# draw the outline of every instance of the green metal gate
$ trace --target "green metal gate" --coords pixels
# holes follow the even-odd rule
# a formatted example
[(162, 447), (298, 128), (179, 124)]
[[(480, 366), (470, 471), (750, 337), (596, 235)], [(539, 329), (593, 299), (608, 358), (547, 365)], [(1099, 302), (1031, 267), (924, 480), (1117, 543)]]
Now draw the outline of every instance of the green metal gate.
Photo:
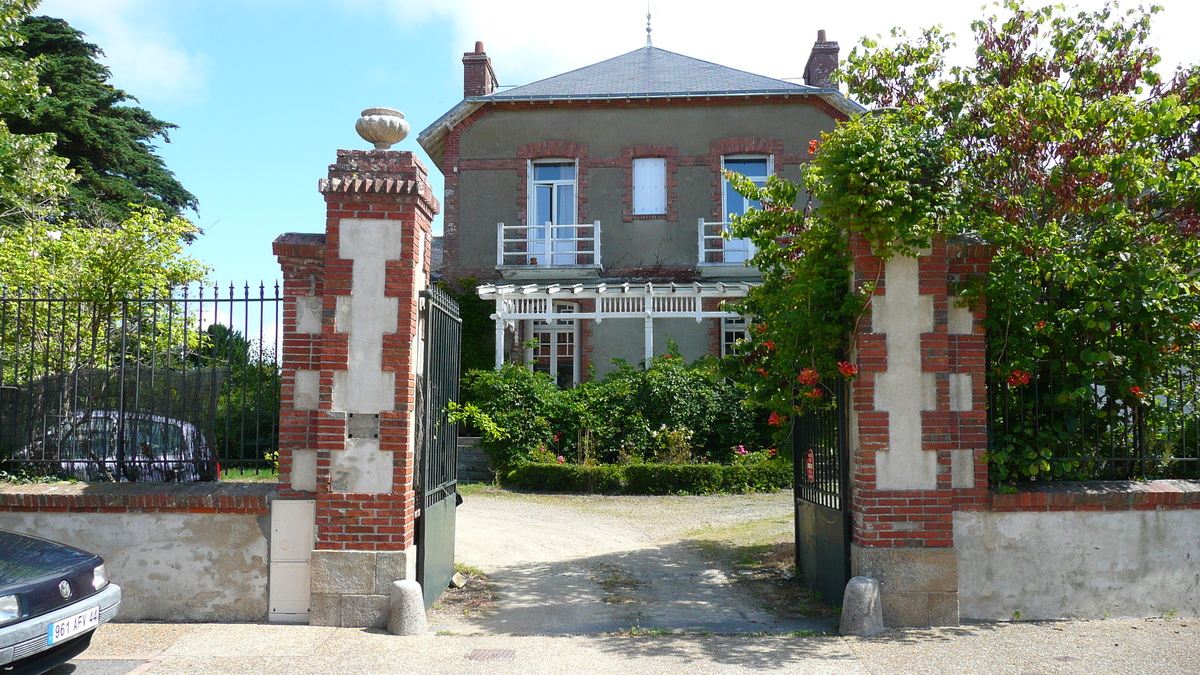
[(840, 604), (850, 575), (851, 512), (850, 508), (847, 397), (847, 384), (842, 380), (835, 380), (829, 385), (835, 388), (835, 406), (810, 411), (799, 417), (793, 429), (796, 554), (797, 566), (804, 584), (831, 604)]
[(426, 609), (430, 608), (447, 587), (454, 572), (455, 511), (458, 502), (457, 485), (457, 425), (448, 419), (447, 405), (458, 400), (460, 361), (461, 318), (456, 302), (437, 287), (422, 292), (422, 322), (424, 326), (424, 368), (418, 393), (418, 419), (419, 443), (415, 473), (418, 513), (416, 525), (417, 549), (417, 578), (422, 587)]

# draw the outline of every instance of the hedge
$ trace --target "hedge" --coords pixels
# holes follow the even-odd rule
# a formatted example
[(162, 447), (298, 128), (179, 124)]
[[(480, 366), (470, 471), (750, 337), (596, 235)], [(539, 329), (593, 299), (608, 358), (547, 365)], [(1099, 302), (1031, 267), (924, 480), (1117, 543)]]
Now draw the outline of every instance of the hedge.
[(710, 464), (681, 465), (665, 464), (605, 465), (590, 466), (534, 463), (520, 465), (502, 476), (504, 485), (526, 489), (554, 492), (653, 495), (693, 495), (774, 491), (792, 487), (792, 466), (778, 462), (750, 466)]

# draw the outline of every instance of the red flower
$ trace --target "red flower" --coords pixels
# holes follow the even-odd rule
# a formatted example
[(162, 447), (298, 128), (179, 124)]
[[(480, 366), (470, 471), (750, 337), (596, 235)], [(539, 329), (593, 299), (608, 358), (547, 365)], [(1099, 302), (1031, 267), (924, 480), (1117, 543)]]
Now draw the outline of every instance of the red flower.
[(822, 394), (822, 389), (816, 388), (805, 392), (805, 395), (810, 398), (817, 399), (821, 398)]
[(761, 367), (757, 369), (757, 372), (761, 373), (763, 377), (769, 377), (769, 376), (768, 372), (763, 368)]
[(765, 333), (767, 330), (767, 326), (764, 324), (760, 324), (756, 327), (757, 333), (761, 334)]
[(1030, 373), (1019, 370), (1013, 370), (1007, 379), (1008, 386), (1018, 386), (1028, 384), (1031, 377)]
[(767, 451), (767, 455), (770, 459), (771, 458), (775, 457), (777, 453), (778, 452), (776, 448), (771, 448)]
[(775, 412), (772, 412), (768, 419), (768, 424), (774, 426), (781, 426), (786, 420), (786, 418), (779, 415)]
[(809, 367), (802, 370), (798, 376), (798, 381), (805, 386), (813, 386), (819, 383), (819, 375), (814, 368)]
[(768, 350), (773, 350), (775, 347), (775, 342), (773, 341), (767, 341), (764, 343)]
[(1044, 329), (1046, 325), (1046, 321), (1039, 321), (1036, 326), (1036, 330), (1040, 331)]
[(819, 144), (818, 140), (809, 140), (808, 150), (809, 154), (815, 154), (818, 148)]
[(858, 370), (857, 365), (847, 362), (838, 362), (838, 369), (841, 374), (846, 377), (852, 377), (857, 374)]
[(1129, 392), (1139, 399), (1143, 399), (1146, 395), (1139, 386), (1131, 386)]

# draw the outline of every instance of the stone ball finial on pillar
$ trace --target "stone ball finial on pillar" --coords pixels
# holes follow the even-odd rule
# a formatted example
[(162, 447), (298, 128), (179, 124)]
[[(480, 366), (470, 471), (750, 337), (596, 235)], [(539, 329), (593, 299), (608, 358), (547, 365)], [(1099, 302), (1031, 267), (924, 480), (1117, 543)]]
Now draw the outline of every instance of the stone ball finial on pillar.
[(398, 143), (406, 138), (409, 132), (409, 124), (405, 121), (403, 113), (395, 109), (384, 107), (374, 107), (363, 110), (360, 117), (355, 124), (355, 129), (363, 139), (373, 144), (376, 150), (389, 150), (393, 144)]

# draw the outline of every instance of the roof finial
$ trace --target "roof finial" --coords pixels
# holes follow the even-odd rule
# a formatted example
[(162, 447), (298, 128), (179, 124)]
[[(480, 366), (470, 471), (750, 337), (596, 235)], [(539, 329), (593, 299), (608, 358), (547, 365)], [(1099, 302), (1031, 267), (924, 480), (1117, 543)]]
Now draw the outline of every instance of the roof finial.
[(647, 23), (646, 29), (647, 37), (646, 46), (648, 47), (652, 46), (651, 35), (652, 30), (651, 25), (651, 21), (650, 4), (648, 0), (647, 7), (647, 15), (646, 13)]

